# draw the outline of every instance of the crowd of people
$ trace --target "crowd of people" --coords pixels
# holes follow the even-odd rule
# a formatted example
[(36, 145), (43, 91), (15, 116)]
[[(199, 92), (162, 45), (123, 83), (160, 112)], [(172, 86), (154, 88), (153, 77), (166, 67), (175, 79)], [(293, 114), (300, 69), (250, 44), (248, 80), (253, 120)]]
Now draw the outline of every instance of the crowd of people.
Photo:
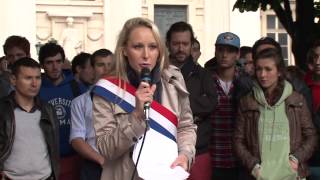
[(256, 41), (252, 47), (241, 45), (239, 36), (231, 32), (224, 32), (218, 35), (214, 45), (216, 55), (206, 62), (203, 68), (197, 61), (201, 54), (201, 46), (194, 33), (191, 25), (185, 22), (177, 22), (171, 25), (163, 41), (156, 25), (148, 19), (138, 17), (127, 20), (120, 32), (114, 53), (107, 49), (99, 49), (91, 54), (82, 52), (73, 57), (70, 67), (67, 63), (65, 51), (61, 45), (51, 42), (44, 44), (39, 51), (38, 62), (30, 57), (30, 43), (26, 38), (16, 35), (8, 37), (3, 46), (5, 56), (0, 59), (0, 180), (124, 180), (159, 179), (218, 180), (288, 180), (299, 179), (320, 180), (320, 150), (319, 146), (320, 112), (320, 40), (315, 40), (305, 60), (308, 65), (308, 71), (304, 72), (294, 65), (286, 67), (279, 43), (270, 37), (264, 37)]

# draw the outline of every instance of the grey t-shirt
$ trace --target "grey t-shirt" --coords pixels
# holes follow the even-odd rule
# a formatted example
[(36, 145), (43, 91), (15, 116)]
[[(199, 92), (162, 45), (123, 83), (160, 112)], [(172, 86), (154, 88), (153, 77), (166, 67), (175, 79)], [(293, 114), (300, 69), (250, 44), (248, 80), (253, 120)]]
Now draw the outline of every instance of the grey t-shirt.
[(7, 160), (4, 163), (4, 174), (11, 179), (20, 180), (40, 180), (48, 178), (51, 174), (51, 170), (52, 171), (47, 147), (43, 133), (40, 127), (40, 117), (41, 113), (38, 109), (30, 113), (23, 110), (19, 108), (15, 108), (14, 112), (16, 124), (15, 134), (14, 141), (11, 153)]

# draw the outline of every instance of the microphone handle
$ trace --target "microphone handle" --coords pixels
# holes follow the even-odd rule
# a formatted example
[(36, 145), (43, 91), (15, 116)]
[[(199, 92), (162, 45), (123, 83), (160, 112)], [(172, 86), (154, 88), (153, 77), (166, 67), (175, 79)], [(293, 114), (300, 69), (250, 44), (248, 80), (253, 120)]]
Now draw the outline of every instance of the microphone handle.
[(150, 107), (150, 102), (146, 102), (144, 105), (144, 110), (145, 120), (149, 121), (150, 119), (149, 115)]

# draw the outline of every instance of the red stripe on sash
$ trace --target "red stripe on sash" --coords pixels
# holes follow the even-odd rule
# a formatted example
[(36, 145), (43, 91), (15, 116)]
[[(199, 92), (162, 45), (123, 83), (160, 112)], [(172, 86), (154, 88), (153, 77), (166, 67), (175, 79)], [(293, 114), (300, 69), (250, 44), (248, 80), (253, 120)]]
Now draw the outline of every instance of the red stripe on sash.
[[(178, 123), (177, 116), (172, 112), (168, 109), (156, 101), (154, 99), (151, 104), (152, 109), (153, 109), (170, 121), (173, 124), (177, 127)], [(106, 80), (107, 80), (112, 83), (116, 85), (120, 88), (126, 91), (134, 96), (135, 96), (135, 94), (136, 88), (132, 86), (132, 85), (128, 83), (123, 80), (119, 80), (118, 78), (114, 78), (106, 77), (107, 78), (102, 78)], [(121, 83), (121, 87), (120, 85)]]

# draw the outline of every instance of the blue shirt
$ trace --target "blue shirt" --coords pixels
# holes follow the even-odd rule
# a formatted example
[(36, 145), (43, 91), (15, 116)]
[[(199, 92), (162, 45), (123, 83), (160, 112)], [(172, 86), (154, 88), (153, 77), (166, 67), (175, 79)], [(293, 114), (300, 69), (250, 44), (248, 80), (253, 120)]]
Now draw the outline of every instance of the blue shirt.
[[(74, 79), (71, 71), (63, 71), (64, 75), (63, 81), (57, 85), (55, 85), (45, 76), (43, 77), (41, 86), (39, 94), (41, 100), (45, 101), (54, 106), (59, 122), (59, 140), (60, 156), (62, 157), (69, 156), (75, 154), (74, 150), (69, 143), (70, 129), (70, 113), (71, 101), (75, 98), (76, 94), (73, 94), (71, 83)], [(85, 92), (83, 87), (80, 85), (78, 86), (80, 93)]]
[(92, 148), (98, 152), (97, 148), (96, 147), (96, 140), (95, 131), (93, 125), (93, 106), (91, 96), (91, 90), (90, 88), (87, 92), (79, 96), (72, 101), (71, 106), (71, 126), (70, 137), (70, 141), (77, 138), (81, 138), (87, 142)]

